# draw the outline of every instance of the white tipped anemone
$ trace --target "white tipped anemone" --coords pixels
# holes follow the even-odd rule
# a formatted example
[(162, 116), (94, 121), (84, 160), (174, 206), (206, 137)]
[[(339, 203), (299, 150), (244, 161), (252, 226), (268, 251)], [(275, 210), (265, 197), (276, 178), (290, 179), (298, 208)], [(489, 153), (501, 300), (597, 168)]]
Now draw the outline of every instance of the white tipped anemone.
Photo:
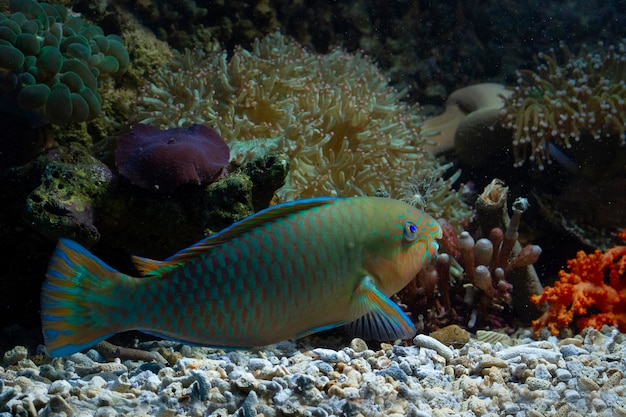
[[(237, 47), (230, 58), (223, 52), (208, 54), (187, 51), (173, 59), (169, 67), (158, 68), (129, 113), (130, 123), (147, 123), (161, 128), (200, 123), (214, 127), (232, 147), (231, 158), (240, 163), (271, 151), (282, 151), (290, 156), (290, 169), (285, 185), (276, 192), (280, 200), (326, 195), (345, 197), (359, 195), (374, 195), (377, 190), (387, 190), (392, 197), (398, 197), (403, 183), (414, 176), (425, 178), (435, 172), (438, 179), (443, 172), (434, 157), (424, 150), (425, 139), (419, 135), (421, 121), (416, 108), (401, 101), (405, 93), (392, 88), (376, 66), (364, 56), (335, 50), (326, 55), (313, 54), (280, 34), (274, 34), (255, 42), (249, 51)], [(433, 215), (461, 219), (469, 215), (468, 209), (448, 187), (443, 187), (444, 191), (429, 199), (427, 209), (434, 208)]]

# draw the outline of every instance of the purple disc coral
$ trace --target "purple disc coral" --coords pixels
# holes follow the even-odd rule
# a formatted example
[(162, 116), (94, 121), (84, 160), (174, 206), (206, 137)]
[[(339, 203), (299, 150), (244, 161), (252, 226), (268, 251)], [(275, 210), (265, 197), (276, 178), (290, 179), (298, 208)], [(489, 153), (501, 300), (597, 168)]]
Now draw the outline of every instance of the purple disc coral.
[(229, 147), (216, 131), (206, 126), (197, 124), (186, 127), (163, 130), (144, 124), (136, 124), (131, 127), (132, 132), (119, 138), (115, 156), (117, 167), (122, 175), (128, 179), (133, 185), (143, 188), (165, 192), (174, 190), (180, 185), (189, 183), (200, 184), (204, 182), (212, 182), (225, 175), (230, 156)]

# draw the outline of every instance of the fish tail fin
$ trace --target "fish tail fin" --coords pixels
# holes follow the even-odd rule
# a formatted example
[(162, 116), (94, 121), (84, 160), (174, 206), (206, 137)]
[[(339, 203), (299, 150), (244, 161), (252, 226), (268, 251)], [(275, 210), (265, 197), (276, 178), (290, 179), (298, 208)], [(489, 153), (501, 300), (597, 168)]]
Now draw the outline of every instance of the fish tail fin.
[(116, 333), (123, 330), (123, 324), (110, 319), (113, 308), (119, 310), (120, 303), (115, 294), (120, 292), (117, 288), (122, 280), (129, 277), (109, 267), (79, 244), (68, 239), (61, 239), (50, 260), (41, 295), (41, 310), (42, 326), (45, 343), (51, 356), (64, 356), (83, 350)]

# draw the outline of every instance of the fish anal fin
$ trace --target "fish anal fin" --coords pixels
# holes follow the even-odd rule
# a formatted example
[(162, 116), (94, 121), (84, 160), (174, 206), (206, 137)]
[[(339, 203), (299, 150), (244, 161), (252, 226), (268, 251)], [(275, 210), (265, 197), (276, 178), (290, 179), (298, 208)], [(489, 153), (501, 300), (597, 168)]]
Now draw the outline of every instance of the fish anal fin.
[(337, 322), (324, 325), (318, 327), (312, 328), (300, 333), (293, 337), (293, 339), (299, 339), (306, 336), (319, 332), (329, 330), (346, 324), (347, 322), (343, 321), (341, 322)]
[(360, 317), (356, 320), (348, 324), (348, 330), (355, 336), (368, 340), (388, 341), (411, 338), (415, 335), (416, 329), (408, 316), (401, 310), (399, 306), (392, 301), (379, 290), (369, 276), (365, 276), (360, 282), (353, 295), (353, 305)]

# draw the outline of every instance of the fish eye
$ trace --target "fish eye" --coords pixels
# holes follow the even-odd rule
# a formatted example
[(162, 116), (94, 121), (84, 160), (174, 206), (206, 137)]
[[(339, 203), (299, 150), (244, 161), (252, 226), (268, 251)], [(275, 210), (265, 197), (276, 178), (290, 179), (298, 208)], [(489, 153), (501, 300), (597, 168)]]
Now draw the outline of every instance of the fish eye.
[(416, 239), (418, 234), (418, 230), (417, 226), (413, 223), (409, 221), (407, 221), (404, 226), (403, 236), (404, 240), (408, 241), (412, 241)]

